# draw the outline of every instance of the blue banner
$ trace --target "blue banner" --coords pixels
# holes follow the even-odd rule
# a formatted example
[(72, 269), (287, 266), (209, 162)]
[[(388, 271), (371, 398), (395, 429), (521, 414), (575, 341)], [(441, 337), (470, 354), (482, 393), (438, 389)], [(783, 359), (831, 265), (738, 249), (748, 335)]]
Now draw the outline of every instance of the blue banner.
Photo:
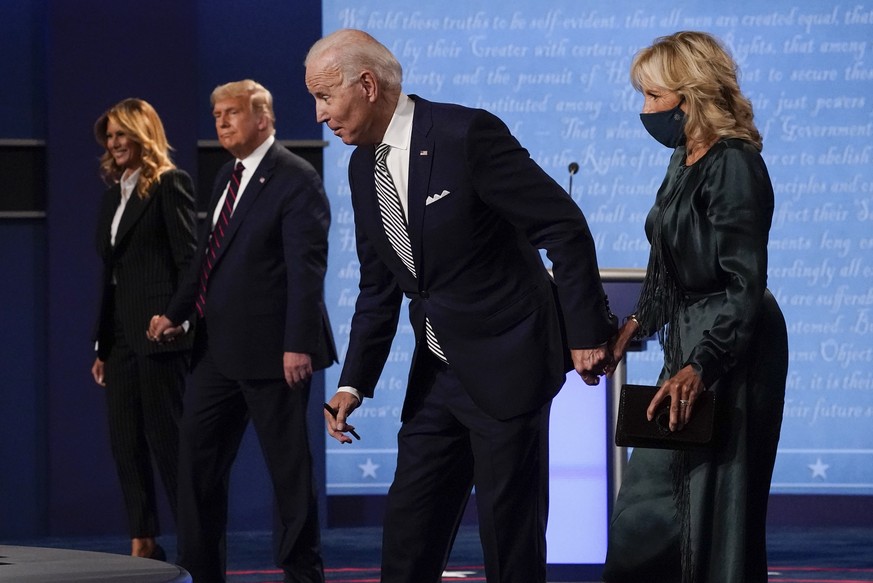
[[(783, 432), (772, 490), (793, 493), (873, 494), (873, 234), (873, 53), (873, 4), (862, 1), (834, 5), (809, 2), (677, 2), (656, 5), (640, 0), (621, 2), (556, 0), (411, 4), (389, 0), (365, 2), (324, 1), (324, 31), (348, 27), (365, 29), (393, 50), (404, 66), (404, 90), (431, 99), (485, 108), (501, 117), (541, 166), (569, 189), (569, 164), (579, 164), (571, 193), (590, 221), (601, 267), (645, 267), (649, 248), (642, 225), (666, 169), (670, 151), (650, 139), (638, 120), (642, 99), (629, 84), (628, 71), (633, 54), (659, 36), (685, 29), (706, 30), (722, 39), (739, 64), (741, 87), (754, 103), (757, 124), (764, 136), (764, 154), (774, 183), (776, 203), (770, 242), (769, 286), (783, 307), (789, 327), (791, 360)], [(393, 476), (396, 434), (412, 348), (412, 335), (405, 316), (374, 399), (366, 401), (352, 419), (364, 439), (350, 447), (328, 446), (328, 493), (384, 493)], [(344, 350), (357, 291), (358, 267), (346, 169), (351, 150), (328, 132), (324, 176), (333, 211), (327, 299), (340, 349)], [(628, 381), (649, 384), (658, 376), (661, 352), (653, 345), (629, 359)], [(340, 368), (327, 372), (327, 395), (335, 390)], [(605, 414), (605, 409), (577, 413), (585, 421)]]

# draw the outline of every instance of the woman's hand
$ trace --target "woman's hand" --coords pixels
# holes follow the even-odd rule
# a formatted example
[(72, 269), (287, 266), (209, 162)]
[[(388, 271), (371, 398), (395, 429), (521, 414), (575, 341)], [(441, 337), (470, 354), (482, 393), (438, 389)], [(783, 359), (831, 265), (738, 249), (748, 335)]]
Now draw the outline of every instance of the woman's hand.
[(618, 364), (625, 356), (629, 344), (635, 337), (639, 329), (639, 325), (635, 318), (630, 318), (625, 322), (608, 343), (608, 349), (611, 355), (611, 361), (604, 368), (604, 373), (611, 377)]
[(104, 362), (100, 358), (96, 358), (92, 366), (91, 372), (94, 379), (97, 384), (105, 388), (104, 366)]
[(173, 342), (178, 336), (187, 333), (183, 325), (176, 325), (169, 320), (165, 315), (155, 315), (151, 318), (149, 328), (146, 333), (148, 339), (154, 342), (162, 343), (167, 342)]
[(676, 375), (665, 381), (652, 400), (647, 410), (647, 418), (651, 421), (660, 405), (666, 397), (670, 396), (670, 408), (669, 427), (670, 431), (677, 431), (682, 429), (690, 420), (694, 404), (698, 396), (705, 388), (700, 377), (691, 365), (686, 365)]

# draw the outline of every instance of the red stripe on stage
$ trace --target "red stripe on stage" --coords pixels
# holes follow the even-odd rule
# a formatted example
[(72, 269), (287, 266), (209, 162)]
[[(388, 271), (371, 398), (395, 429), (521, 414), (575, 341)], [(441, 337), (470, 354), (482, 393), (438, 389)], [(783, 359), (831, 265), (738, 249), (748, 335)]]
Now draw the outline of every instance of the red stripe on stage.
[(873, 569), (869, 569), (848, 567), (776, 567), (772, 566), (768, 568), (772, 571), (821, 571), (827, 573), (873, 573)]

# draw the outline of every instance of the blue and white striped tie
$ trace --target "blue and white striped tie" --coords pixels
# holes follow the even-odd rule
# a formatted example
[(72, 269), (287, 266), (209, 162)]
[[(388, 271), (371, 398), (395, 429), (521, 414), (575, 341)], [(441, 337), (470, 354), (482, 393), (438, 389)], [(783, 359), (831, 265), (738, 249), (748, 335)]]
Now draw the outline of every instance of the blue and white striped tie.
[[(397, 190), (386, 163), (390, 149), (389, 145), (382, 143), (376, 149), (375, 183), (380, 212), (384, 229), (392, 247), (413, 276), (417, 277), (405, 216), (403, 212)], [(429, 318), (425, 317), (425, 337), (427, 346), (434, 355), (444, 362), (448, 362), (439, 344)]]

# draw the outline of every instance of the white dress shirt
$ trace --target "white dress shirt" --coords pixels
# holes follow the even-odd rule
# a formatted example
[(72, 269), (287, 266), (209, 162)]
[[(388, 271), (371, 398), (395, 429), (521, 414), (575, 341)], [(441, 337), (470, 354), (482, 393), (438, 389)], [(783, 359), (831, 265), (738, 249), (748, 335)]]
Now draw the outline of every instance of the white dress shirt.
[[(381, 142), (391, 146), (386, 161), (387, 166), (395, 185), (405, 217), (408, 222), (408, 184), (410, 145), (413, 125), (414, 103), (406, 94), (401, 92), (395, 111)], [(358, 390), (350, 386), (342, 386), (338, 388), (338, 392), (345, 392), (353, 394), (362, 403), (363, 396)]]
[(405, 217), (408, 221), (408, 181), (411, 137), (413, 124), (414, 102), (405, 94), (401, 93), (393, 116), (381, 142), (391, 146), (386, 161), (387, 166), (395, 185)]
[(141, 166), (132, 172), (125, 171), (120, 181), (121, 197), (119, 205), (117, 208), (112, 221), (110, 231), (110, 243), (114, 248), (118, 228), (125, 209), (128, 202), (137, 185), (139, 177), (141, 173)]
[[(244, 159), (235, 161), (234, 168), (237, 162), (242, 162), (244, 169), (240, 181), (239, 187), (232, 212), (237, 208), (247, 186), (258, 166), (276, 139), (271, 135), (248, 156)], [(227, 186), (226, 186), (214, 211), (212, 219), (212, 229), (215, 226), (221, 213), (227, 194)]]

